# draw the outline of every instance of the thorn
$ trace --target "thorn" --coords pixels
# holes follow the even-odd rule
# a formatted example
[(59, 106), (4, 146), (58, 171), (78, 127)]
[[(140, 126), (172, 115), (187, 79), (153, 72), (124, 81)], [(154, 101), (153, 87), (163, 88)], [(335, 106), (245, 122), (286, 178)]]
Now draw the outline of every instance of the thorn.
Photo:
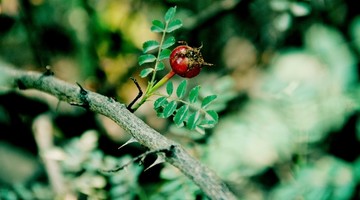
[(85, 109), (89, 108), (89, 102), (87, 96), (88, 92), (77, 82), (75, 83), (79, 86), (80, 90), (80, 99), (82, 103), (83, 104), (79, 104), (77, 103), (71, 105), (76, 105), (84, 107)]
[[(166, 162), (165, 158), (168, 157), (174, 156), (176, 146), (175, 145), (171, 145), (170, 147), (162, 149), (154, 150), (150, 150), (145, 152), (138, 156), (134, 158), (129, 162), (121, 166), (117, 166), (115, 169), (107, 170), (102, 170), (103, 172), (114, 173), (112, 172), (117, 172), (121, 170), (126, 170), (129, 165), (136, 162), (139, 162), (139, 165), (143, 165), (145, 160), (148, 155), (157, 155), (157, 157), (155, 161), (148, 167), (143, 171), (145, 171), (161, 163)], [(132, 138), (123, 145), (122, 146), (126, 145), (127, 143), (131, 143), (132, 140), (136, 140)]]
[[(142, 165), (144, 165), (146, 156), (145, 154), (142, 154), (139, 161), (139, 166)], [(145, 151), (145, 153), (146, 153), (146, 152)]]
[(54, 74), (53, 70), (52, 72), (51, 69), (51, 68), (48, 64), (45, 68), (46, 68), (46, 70), (43, 74), (42, 76), (53, 76)]
[(87, 95), (88, 92), (77, 82), (76, 83), (80, 88), (80, 94), (83, 95)]
[(108, 97), (108, 101), (111, 103), (116, 102), (116, 99), (113, 97)]
[(154, 166), (165, 162), (165, 157), (164, 153), (159, 153), (157, 156), (156, 160), (148, 167), (143, 171), (146, 171), (151, 168), (154, 167)]
[(127, 145), (131, 143), (138, 142), (134, 137), (131, 137), (130, 139), (118, 148), (119, 149), (120, 149)]

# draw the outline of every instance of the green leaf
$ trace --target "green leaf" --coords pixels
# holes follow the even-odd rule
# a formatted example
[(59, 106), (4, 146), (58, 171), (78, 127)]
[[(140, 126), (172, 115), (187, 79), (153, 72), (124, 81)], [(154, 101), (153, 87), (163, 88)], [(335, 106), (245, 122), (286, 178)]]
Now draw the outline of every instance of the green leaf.
[(166, 23), (169, 23), (172, 18), (174, 17), (176, 10), (176, 6), (169, 8), (164, 17)]
[(159, 60), (161, 60), (169, 58), (169, 57), (171, 53), (172, 52), (168, 49), (163, 49), (160, 54), (159, 56)]
[(154, 109), (155, 109), (159, 108), (167, 103), (167, 98), (165, 97), (162, 97), (158, 98), (156, 101), (155, 99), (154, 105)]
[(176, 42), (174, 37), (172, 36), (170, 37), (168, 37), (163, 43), (163, 44), (161, 48), (164, 49), (168, 48), (175, 44), (175, 42)]
[(174, 20), (170, 22), (166, 31), (168, 33), (172, 32), (182, 27), (182, 25), (183, 25), (181, 20), (179, 19), (175, 19), (177, 20)]
[(176, 93), (179, 98), (181, 98), (185, 95), (186, 91), (187, 81), (185, 80), (183, 80), (179, 85), (177, 89)]
[(164, 113), (163, 113), (158, 110), (156, 110), (157, 114), (156, 112), (157, 116), (157, 117), (161, 118), (165, 118), (164, 115)]
[(198, 122), (200, 118), (200, 111), (198, 111), (193, 113), (192, 113), (189, 117), (186, 125), (188, 129), (193, 130), (194, 130), (197, 125)]
[(147, 69), (143, 69), (140, 73), (140, 77), (144, 78), (148, 76), (150, 73), (154, 71), (154, 69), (152, 68), (145, 68)]
[(196, 126), (195, 131), (196, 131), (201, 134), (204, 135), (205, 133), (205, 128), (201, 126)]
[(218, 115), (216, 111), (212, 110), (208, 110), (207, 112), (206, 110), (206, 117), (207, 119), (215, 121), (217, 124), (218, 120)]
[(164, 107), (164, 117), (167, 118), (173, 114), (176, 109), (177, 105), (176, 101), (173, 101), (171, 102)]
[(145, 54), (140, 56), (139, 55), (138, 62), (139, 60), (139, 65), (142, 65), (146, 63), (150, 63), (155, 61), (156, 59), (156, 57), (154, 55), (150, 54)]
[(217, 121), (204, 119), (200, 122), (199, 126), (203, 127), (204, 128), (213, 128), (217, 123)]
[(187, 115), (189, 110), (189, 106), (188, 105), (184, 105), (182, 106), (177, 110), (174, 118), (173, 119), (175, 123), (177, 126), (181, 126)]
[(151, 31), (154, 32), (163, 32), (165, 28), (165, 27), (164, 23), (158, 20), (153, 20), (152, 22)]
[(157, 66), (156, 71), (160, 71), (164, 69), (165, 67), (164, 63), (160, 62), (159, 62)]
[(166, 90), (168, 95), (171, 96), (173, 92), (173, 83), (170, 81), (169, 81), (166, 86)]
[(146, 53), (159, 47), (159, 42), (158, 42), (154, 40), (150, 40), (143, 43), (143, 52)]
[(200, 86), (198, 86), (194, 87), (194, 88), (190, 90), (189, 97), (190, 104), (191, 103), (195, 103), (197, 101), (199, 92)]
[(210, 95), (206, 97), (205, 97), (202, 102), (201, 104), (201, 108), (206, 108), (211, 102), (217, 98), (217, 95)]

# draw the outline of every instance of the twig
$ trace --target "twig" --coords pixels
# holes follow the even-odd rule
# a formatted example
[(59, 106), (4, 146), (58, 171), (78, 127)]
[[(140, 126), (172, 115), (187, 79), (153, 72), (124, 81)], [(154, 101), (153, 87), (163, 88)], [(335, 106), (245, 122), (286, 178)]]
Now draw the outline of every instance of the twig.
[(230, 191), (223, 181), (210, 169), (191, 156), (177, 143), (169, 139), (150, 127), (143, 121), (128, 110), (125, 105), (115, 101), (108, 97), (90, 91), (86, 91), (86, 102), (83, 102), (84, 98), (83, 95), (79, 95), (81, 90), (79, 87), (58, 79), (53, 76), (43, 76), (39, 73), (22, 71), (13, 69), (0, 62), (0, 85), (4, 85), (17, 88), (21, 83), (22, 89), (36, 89), (50, 94), (56, 97), (60, 100), (65, 101), (73, 105), (87, 105), (89, 110), (106, 116), (113, 120), (133, 137), (141, 144), (147, 147), (151, 150), (166, 149), (173, 145), (175, 147), (172, 152), (172, 156), (166, 156), (166, 161), (176, 167), (202, 189), (202, 190), (210, 199), (222, 199), (231, 200), (236, 198)]
[(172, 155), (172, 151), (174, 150), (175, 146), (171, 145), (170, 147), (165, 149), (153, 150), (147, 151), (143, 153), (138, 156), (137, 156), (127, 163), (123, 165), (117, 167), (113, 169), (107, 170), (102, 170), (102, 172), (108, 172), (110, 173), (117, 172), (124, 169), (131, 164), (136, 162), (140, 162), (140, 164), (144, 164), (143, 163), (146, 157), (152, 154), (165, 153), (166, 156), (171, 157)]
[(134, 83), (136, 86), (138, 90), (138, 94), (137, 95), (129, 105), (128, 103), (127, 109), (131, 112), (133, 113), (135, 111), (132, 107), (137, 100), (143, 95), (143, 92), (139, 84), (135, 78), (131, 77), (130, 78)]

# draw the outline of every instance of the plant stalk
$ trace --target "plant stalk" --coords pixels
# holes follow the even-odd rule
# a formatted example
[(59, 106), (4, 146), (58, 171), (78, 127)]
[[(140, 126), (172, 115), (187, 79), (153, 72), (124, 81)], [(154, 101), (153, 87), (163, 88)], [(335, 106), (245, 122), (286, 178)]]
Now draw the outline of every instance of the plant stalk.
[(159, 88), (163, 85), (175, 75), (175, 72), (172, 70), (167, 74), (159, 81), (157, 83), (146, 90), (146, 93), (140, 101), (132, 108), (130, 109), (134, 112), (143, 104), (144, 104), (149, 97)]

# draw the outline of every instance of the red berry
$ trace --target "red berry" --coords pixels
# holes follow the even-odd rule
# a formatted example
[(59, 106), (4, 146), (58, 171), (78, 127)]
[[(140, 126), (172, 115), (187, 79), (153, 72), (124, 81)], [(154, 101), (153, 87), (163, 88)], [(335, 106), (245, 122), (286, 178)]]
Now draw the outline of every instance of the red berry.
[(177, 47), (171, 52), (170, 57), (170, 64), (172, 68), (173, 71), (181, 77), (190, 78), (197, 76), (200, 73), (202, 65), (213, 65), (205, 62), (204, 61), (200, 52), (200, 48), (193, 48), (187, 45), (182, 45)]

